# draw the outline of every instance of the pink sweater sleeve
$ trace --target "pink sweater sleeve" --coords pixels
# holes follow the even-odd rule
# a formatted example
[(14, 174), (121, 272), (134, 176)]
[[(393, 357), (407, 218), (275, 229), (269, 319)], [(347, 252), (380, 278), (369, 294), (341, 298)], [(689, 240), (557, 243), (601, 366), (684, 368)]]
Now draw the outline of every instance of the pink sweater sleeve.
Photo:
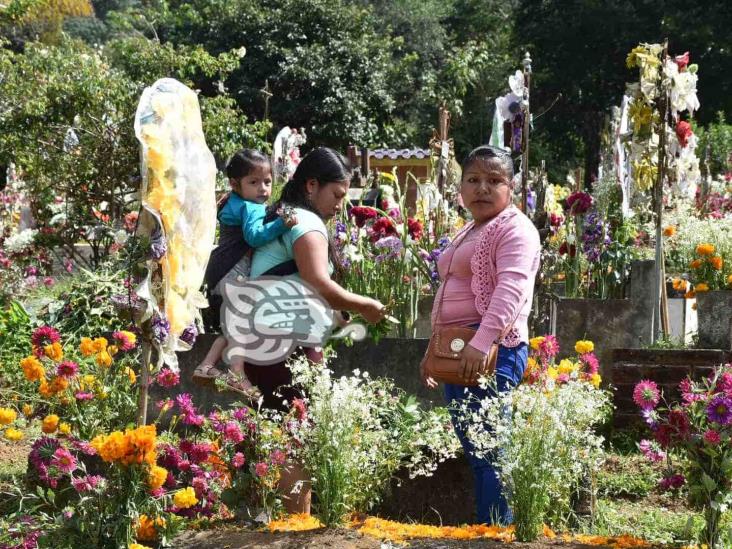
[[(532, 292), (539, 261), (540, 243), (538, 233), (528, 220), (522, 220), (517, 223), (510, 223), (499, 237), (496, 252), (496, 278), (497, 282), (476, 334), (469, 344), (482, 352), (486, 353), (508, 325), (519, 315), (518, 309), (522, 304), (530, 310), (531, 306), (531, 296), (527, 293)], [(529, 303), (523, 303), (528, 294)]]

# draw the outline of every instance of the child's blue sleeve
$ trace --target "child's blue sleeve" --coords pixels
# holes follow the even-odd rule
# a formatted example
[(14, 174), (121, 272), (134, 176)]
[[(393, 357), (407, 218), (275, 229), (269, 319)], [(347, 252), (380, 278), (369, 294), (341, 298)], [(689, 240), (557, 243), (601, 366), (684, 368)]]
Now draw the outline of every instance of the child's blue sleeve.
[(242, 228), (245, 240), (252, 248), (258, 248), (284, 234), (288, 229), (281, 217), (268, 223), (264, 223), (266, 209), (265, 205), (251, 202), (245, 201), (241, 213)]

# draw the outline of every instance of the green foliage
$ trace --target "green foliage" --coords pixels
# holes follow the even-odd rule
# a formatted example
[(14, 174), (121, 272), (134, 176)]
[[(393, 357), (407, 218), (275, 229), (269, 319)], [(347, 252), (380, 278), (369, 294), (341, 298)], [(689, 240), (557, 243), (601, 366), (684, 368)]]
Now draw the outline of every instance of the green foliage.
[(701, 159), (708, 161), (708, 167), (710, 174), (714, 175), (726, 172), (732, 170), (732, 125), (727, 123), (724, 112), (717, 112), (717, 121), (712, 123), (705, 127), (696, 127), (695, 131), (699, 139), (698, 151)]
[(8, 39), (16, 48), (21, 49), (27, 41), (40, 40), (49, 43), (57, 43), (61, 38), (62, 27), (66, 18), (73, 17), (88, 17), (94, 14), (89, 0), (12, 0), (6, 5), (0, 5), (0, 38)]
[(628, 456), (611, 456), (597, 473), (597, 485), (599, 497), (635, 499), (647, 496), (656, 486), (661, 477), (658, 469), (653, 467), (642, 455), (636, 454)]
[[(71, 40), (65, 40), (56, 47), (30, 43), (23, 54), (0, 48), (0, 70), (4, 77), (0, 83), (0, 164), (14, 163), (23, 175), (34, 216), (38, 223), (48, 227), (44, 235), (48, 245), (62, 245), (76, 261), (92, 266), (100, 264), (113, 242), (113, 230), (119, 228), (121, 217), (131, 208), (132, 194), (139, 179), (139, 145), (134, 135), (133, 122), (138, 99), (143, 89), (161, 77), (174, 77), (195, 88), (202, 82), (225, 78), (239, 64), (239, 56), (232, 52), (212, 56), (200, 47), (176, 47), (139, 37), (112, 40), (102, 52)], [(203, 123), (210, 148), (221, 162), (240, 146), (267, 148), (263, 138), (269, 126), (263, 123), (250, 125), (229, 96), (211, 91), (209, 96), (201, 97)], [(82, 256), (74, 245), (79, 240), (88, 242), (91, 254)], [(59, 212), (57, 201), (64, 205)]]

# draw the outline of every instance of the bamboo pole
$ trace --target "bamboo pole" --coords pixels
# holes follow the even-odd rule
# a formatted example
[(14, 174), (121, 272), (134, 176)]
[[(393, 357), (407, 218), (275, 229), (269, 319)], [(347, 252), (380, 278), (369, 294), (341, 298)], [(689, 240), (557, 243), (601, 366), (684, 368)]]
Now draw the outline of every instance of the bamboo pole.
[(524, 112), (522, 148), (522, 160), (521, 164), (522, 176), (522, 185), (521, 208), (524, 213), (528, 215), (528, 193), (529, 157), (530, 125), (530, 83), (532, 71), (532, 61), (529, 52), (527, 51), (522, 61), (525, 87), (524, 88), (523, 108)]

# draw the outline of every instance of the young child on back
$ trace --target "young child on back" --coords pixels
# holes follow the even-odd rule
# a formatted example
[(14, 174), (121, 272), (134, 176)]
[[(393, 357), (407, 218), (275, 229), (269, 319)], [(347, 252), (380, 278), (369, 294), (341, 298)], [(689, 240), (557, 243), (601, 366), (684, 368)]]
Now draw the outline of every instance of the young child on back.
[[(281, 216), (271, 222), (265, 223), (266, 204), (272, 193), (272, 174), (269, 158), (259, 151), (248, 149), (242, 149), (235, 153), (228, 162), (225, 170), (232, 191), (220, 202), (217, 215), (220, 225), (219, 244), (212, 252), (207, 268), (205, 278), (210, 294), (221, 296), (223, 286), (226, 282), (239, 281), (249, 278), (251, 251), (280, 236), (297, 223), (297, 218)], [(226, 338), (219, 335), (204, 359), (194, 371), (193, 380), (199, 383), (210, 383), (221, 373), (215, 367), (227, 345)], [(231, 363), (225, 381), (229, 388), (251, 399), (257, 399), (259, 391), (248, 379), (244, 371), (244, 358), (238, 355)]]

